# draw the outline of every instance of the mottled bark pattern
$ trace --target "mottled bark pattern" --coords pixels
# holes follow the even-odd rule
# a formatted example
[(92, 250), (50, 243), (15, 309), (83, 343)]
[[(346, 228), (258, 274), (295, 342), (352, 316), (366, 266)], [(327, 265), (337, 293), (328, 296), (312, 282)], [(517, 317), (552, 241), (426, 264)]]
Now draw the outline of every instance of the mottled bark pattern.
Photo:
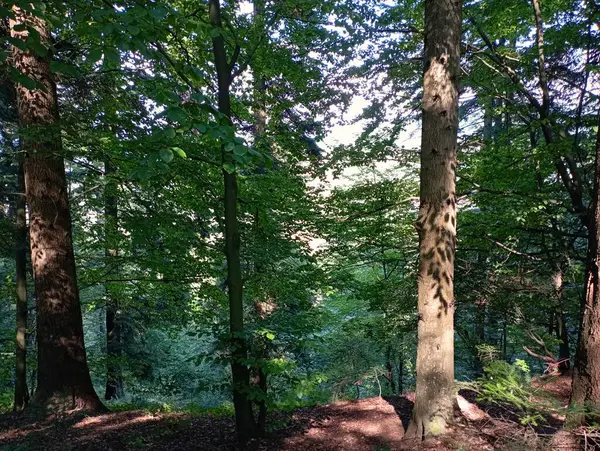
[[(596, 144), (595, 176), (593, 206), (590, 216), (585, 291), (585, 296), (581, 326), (574, 367), (571, 400), (571, 405), (582, 406), (586, 404), (596, 409), (600, 409), (600, 268), (599, 263), (600, 257), (600, 133), (599, 127)], [(581, 422), (586, 418), (572, 416), (571, 421)]]
[[(14, 67), (42, 85), (45, 89), (29, 89), (17, 83), (16, 87), (18, 114), (23, 134), (22, 149), (26, 154), (24, 165), (26, 193), (30, 211), (30, 235), (31, 257), (34, 272), (37, 304), (38, 382), (33, 404), (39, 407), (47, 407), (51, 405), (53, 409), (98, 409), (101, 404), (93, 388), (88, 369), (84, 344), (80, 302), (76, 278), (71, 231), (71, 220), (67, 196), (64, 164), (61, 155), (62, 147), (58, 124), (59, 120), (55, 85), (51, 77), (48, 57), (40, 57), (13, 46), (12, 56)], [(48, 42), (49, 32), (43, 20), (15, 7), (16, 20), (11, 22), (11, 35), (17, 39), (26, 40), (28, 31), (14, 31), (15, 24), (25, 24), (37, 31), (44, 42)]]
[(454, 382), (454, 299), (453, 286), (456, 237), (456, 208), (455, 183), (458, 116), (458, 77), (460, 60), (461, 2), (453, 0), (425, 0), (425, 61), (420, 186), (420, 208), (416, 226), (419, 234), (418, 305), (419, 322), (416, 373), (416, 399), (412, 420), (407, 432), (407, 437), (417, 438), (444, 433), (452, 418), (455, 395)]

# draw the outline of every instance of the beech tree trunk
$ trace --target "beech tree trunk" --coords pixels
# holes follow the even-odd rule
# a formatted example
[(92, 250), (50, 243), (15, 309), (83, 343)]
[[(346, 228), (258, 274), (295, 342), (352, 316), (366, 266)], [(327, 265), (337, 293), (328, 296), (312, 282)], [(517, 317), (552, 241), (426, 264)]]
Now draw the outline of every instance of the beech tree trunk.
[[(29, 51), (13, 47), (12, 52), (13, 65), (18, 70), (41, 85), (45, 89), (29, 89), (20, 84), (15, 84), (19, 119), (22, 130), (22, 149), (25, 153), (24, 168), (26, 193), (30, 214), (30, 242), (37, 300), (38, 383), (32, 405), (41, 408), (51, 408), (55, 411), (77, 409), (95, 410), (101, 409), (102, 405), (92, 385), (87, 363), (73, 249), (71, 220), (67, 194), (56, 91), (49, 67), (50, 56), (41, 57)], [(24, 32), (16, 25), (24, 25), (38, 32), (44, 45), (49, 46), (49, 31), (43, 19), (28, 13), (17, 7), (13, 7), (16, 17), (10, 24), (12, 37), (26, 42), (28, 34), (27, 27)]]
[[(122, 343), (120, 319), (118, 317), (119, 301), (113, 290), (113, 283), (107, 282), (105, 286), (106, 306), (106, 337), (107, 355), (105, 400), (119, 399), (124, 394), (122, 373), (120, 360), (122, 356)], [(105, 206), (104, 214), (105, 258), (106, 275), (110, 276), (114, 272), (116, 264), (114, 260), (118, 253), (118, 244), (116, 237), (118, 230), (118, 208), (116, 192), (116, 185), (112, 179), (113, 170), (109, 158), (105, 162), (105, 171), (104, 175), (107, 179), (104, 196)]]
[[(582, 318), (573, 374), (571, 401), (571, 405), (579, 407), (586, 405), (596, 409), (600, 409), (600, 268), (599, 264), (600, 258), (600, 153), (600, 129), (599, 127), (596, 144), (595, 175), (593, 204), (589, 217), (589, 233), (584, 303), (582, 307)], [(580, 423), (586, 420), (584, 416), (575, 414), (571, 416), (570, 421)]]
[(558, 358), (560, 362), (559, 367), (560, 372), (564, 374), (570, 369), (570, 357), (569, 340), (563, 303), (563, 270), (561, 266), (554, 276), (553, 285), (554, 283), (554, 290), (557, 301), (557, 310), (553, 316), (556, 318), (556, 331), (557, 337), (562, 341), (559, 345), (559, 354)]
[(416, 399), (411, 422), (405, 435), (409, 438), (422, 438), (426, 436), (444, 434), (452, 420), (455, 400), (454, 373), (454, 299), (453, 286), (456, 237), (456, 202), (455, 189), (458, 116), (458, 76), (459, 72), (462, 4), (458, 0), (425, 0), (425, 61), (420, 180), (420, 209), (416, 225), (419, 235), (418, 302), (418, 340), (416, 370)]
[[(225, 251), (227, 262), (227, 281), (230, 317), (230, 332), (232, 348), (232, 379), (233, 400), (236, 417), (236, 425), (239, 441), (243, 444), (256, 435), (256, 425), (253, 414), (252, 404), (248, 396), (250, 385), (250, 372), (246, 362), (248, 353), (246, 340), (244, 336), (244, 317), (242, 272), (240, 258), (240, 242), (239, 223), (237, 215), (237, 178), (235, 172), (230, 173), (223, 168), (224, 188), (225, 245)], [(225, 120), (231, 124), (230, 84), (231, 80), (231, 69), (228, 63), (223, 35), (219, 34), (212, 38), (214, 58), (218, 82), (218, 107)], [(209, 0), (209, 17), (211, 25), (218, 29), (222, 28), (220, 4), (219, 0)], [(223, 163), (231, 162), (231, 158), (222, 146), (222, 157)]]
[(27, 387), (27, 367), (26, 363), (27, 353), (26, 337), (27, 331), (27, 282), (26, 278), (27, 266), (27, 235), (25, 185), (22, 160), (20, 161), (17, 179), (17, 191), (15, 203), (15, 253), (16, 275), (16, 353), (14, 407), (15, 411), (23, 410), (29, 400), (29, 395)]

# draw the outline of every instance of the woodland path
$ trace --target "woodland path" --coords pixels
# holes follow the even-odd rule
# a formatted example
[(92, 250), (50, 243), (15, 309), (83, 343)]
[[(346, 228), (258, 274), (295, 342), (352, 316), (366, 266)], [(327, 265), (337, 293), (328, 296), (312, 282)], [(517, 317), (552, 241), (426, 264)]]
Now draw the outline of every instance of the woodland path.
[[(461, 420), (447, 436), (418, 443), (402, 439), (403, 432), (409, 421), (414, 399), (412, 395), (372, 398), (297, 409), (290, 412), (277, 412), (270, 415), (269, 422), (275, 430), (265, 439), (254, 441), (248, 446), (248, 450), (317, 450), (321, 451), (346, 450), (358, 451), (411, 450), (468, 450), (479, 451), (499, 449), (534, 449), (570, 450), (581, 449), (572, 440), (572, 436), (561, 431), (563, 419), (549, 416), (548, 421), (537, 428), (519, 426), (517, 414), (489, 405), (466, 403), (468, 412), (461, 413)], [(236, 450), (234, 419), (208, 416), (194, 417), (181, 413), (154, 414), (143, 411), (126, 411), (94, 416), (73, 416), (65, 420), (30, 423), (22, 416), (13, 414), (0, 416), (0, 451), (42, 450), (46, 451), (163, 450)], [(568, 381), (560, 379), (547, 388), (564, 399)], [(461, 392), (465, 399), (474, 400), (474, 393)]]

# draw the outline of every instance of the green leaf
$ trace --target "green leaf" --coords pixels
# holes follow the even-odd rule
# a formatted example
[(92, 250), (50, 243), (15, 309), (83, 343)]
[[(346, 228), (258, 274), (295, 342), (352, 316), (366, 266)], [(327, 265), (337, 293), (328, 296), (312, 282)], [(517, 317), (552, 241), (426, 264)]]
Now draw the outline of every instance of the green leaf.
[(219, 35), (220, 37), (221, 32), (219, 28), (211, 28), (210, 32), (209, 33), (211, 38), (217, 38)]
[(140, 33), (140, 29), (138, 26), (134, 25), (130, 25), (127, 29), (129, 33), (133, 36), (135, 36), (139, 34)]
[(150, 168), (147, 166), (141, 166), (134, 172), (133, 177), (143, 181), (148, 180), (151, 176), (152, 174)]
[(163, 6), (157, 6), (157, 7), (151, 10), (151, 16), (156, 19), (158, 20), (162, 20), (167, 16), (168, 12), (167, 8)]
[(273, 340), (275, 338), (275, 334), (271, 332), (267, 332), (265, 335), (266, 338), (270, 340)]
[(48, 53), (48, 49), (38, 40), (32, 39), (34, 40), (28, 40), (28, 45), (31, 50), (39, 56), (41, 57), (45, 57)]
[(89, 51), (87, 56), (86, 59), (87, 62), (94, 63), (100, 60), (101, 59), (103, 54), (102, 49), (98, 48), (99, 47), (94, 47)]
[(106, 35), (110, 35), (114, 29), (114, 24), (109, 22), (103, 28), (103, 33)]
[(230, 152), (232, 152), (234, 150), (235, 146), (235, 144), (231, 142), (227, 142), (224, 146), (225, 151)]
[(169, 127), (165, 129), (165, 135), (168, 139), (172, 139), (175, 138), (176, 134), (176, 132), (174, 128), (173, 127)]
[(109, 47), (104, 50), (104, 56), (106, 61), (118, 65), (120, 64), (120, 55), (119, 50), (113, 47)]
[(164, 173), (168, 173), (170, 169), (168, 165), (168, 164), (163, 161), (160, 161), (156, 162), (155, 166), (160, 172)]
[(235, 155), (242, 156), (247, 154), (248, 152), (248, 150), (246, 146), (242, 145), (238, 145), (234, 147), (233, 151)]
[(75, 76), (79, 75), (79, 71), (74, 65), (55, 60), (50, 62), (50, 68), (52, 72), (57, 73), (61, 73), (67, 75)]
[(231, 174), (235, 172), (236, 170), (236, 168), (234, 164), (230, 162), (227, 162), (223, 163), (223, 168), (227, 173)]
[(185, 120), (187, 116), (185, 110), (180, 107), (176, 106), (172, 106), (174, 107), (169, 107), (166, 112), (167, 117), (171, 120), (175, 122), (181, 122)]
[(174, 147), (173, 146), (172, 151), (176, 153), (180, 158), (185, 159), (187, 158), (187, 156), (184, 150), (179, 147)]
[(14, 46), (20, 49), (20, 50), (27, 51), (28, 47), (26, 42), (20, 39), (13, 37), (8, 36), (10, 37), (6, 37), (6, 40)]
[(22, 73), (13, 73), (12, 76), (13, 80), (22, 86), (30, 90), (36, 89), (38, 87), (38, 83), (33, 79)]
[(3, 17), (15, 20), (15, 15), (13, 11), (5, 7), (1, 6), (0, 7), (0, 16)]
[(170, 149), (161, 149), (159, 153), (160, 158), (166, 163), (170, 163), (173, 160), (174, 156), (173, 151)]

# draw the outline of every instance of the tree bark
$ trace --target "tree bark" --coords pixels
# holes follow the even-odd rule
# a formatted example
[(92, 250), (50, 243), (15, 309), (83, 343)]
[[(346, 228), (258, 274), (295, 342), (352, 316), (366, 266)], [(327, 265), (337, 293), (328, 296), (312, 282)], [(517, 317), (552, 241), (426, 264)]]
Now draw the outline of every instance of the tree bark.
[[(233, 400), (236, 417), (236, 425), (239, 441), (243, 444), (256, 435), (256, 425), (254, 419), (251, 402), (248, 397), (250, 386), (250, 373), (246, 362), (248, 353), (244, 330), (243, 284), (240, 257), (240, 242), (239, 223), (237, 215), (237, 180), (235, 172), (230, 173), (223, 168), (224, 190), (225, 243), (225, 251), (227, 262), (227, 279), (230, 319), (230, 332), (232, 347), (232, 379)], [(227, 58), (223, 35), (219, 34), (212, 38), (214, 59), (217, 74), (218, 88), (218, 107), (225, 120), (231, 125), (230, 85), (231, 81), (231, 71)], [(220, 4), (219, 0), (209, 0), (209, 17), (211, 25), (218, 29), (222, 28)], [(222, 146), (222, 157), (223, 163), (230, 162), (230, 157)]]
[[(25, 153), (24, 169), (26, 193), (30, 214), (30, 242), (37, 300), (38, 381), (32, 405), (41, 409), (66, 410), (77, 409), (96, 410), (101, 409), (102, 405), (92, 385), (87, 363), (72, 240), (72, 230), (61, 142), (56, 88), (51, 75), (48, 56), (41, 57), (29, 51), (13, 47), (12, 54), (14, 68), (37, 82), (43, 89), (30, 89), (16, 83), (18, 113), (22, 134), (22, 149)], [(43, 19), (28, 13), (15, 6), (13, 10), (17, 18), (10, 23), (12, 37), (26, 41), (29, 28), (36, 30), (44, 44), (49, 47), (49, 31)], [(15, 25), (27, 25), (25, 32)]]
[[(106, 306), (106, 340), (107, 352), (105, 400), (118, 399), (124, 395), (122, 372), (120, 360), (122, 356), (121, 329), (120, 321), (118, 317), (119, 307), (119, 301), (110, 282), (106, 282), (105, 286)], [(118, 231), (118, 210), (116, 184), (112, 178), (113, 170), (110, 159), (106, 158), (104, 175), (107, 180), (105, 187), (104, 200), (105, 204), (104, 209), (105, 260), (106, 274), (114, 272), (115, 260), (118, 253), (118, 243), (116, 238)]]
[(390, 345), (386, 349), (386, 378), (390, 384), (390, 388), (393, 394), (396, 394), (396, 387), (393, 376), (392, 356), (392, 350)]
[(403, 378), (403, 366), (404, 368), (403, 361), (403, 357), (402, 352), (399, 357), (398, 370), (398, 394), (401, 395), (403, 394), (403, 387), (404, 383)]
[(570, 368), (570, 355), (568, 331), (567, 329), (563, 303), (563, 268), (559, 267), (553, 279), (554, 291), (557, 301), (557, 309), (554, 315), (556, 319), (556, 332), (557, 336), (561, 341), (559, 345), (559, 352), (558, 359), (560, 362), (558, 368), (564, 375)]
[(25, 185), (22, 160), (20, 161), (17, 179), (17, 191), (15, 203), (15, 253), (16, 275), (16, 360), (14, 410), (19, 411), (24, 409), (29, 400), (29, 395), (27, 387), (27, 367), (26, 363), (27, 353), (27, 288), (27, 235)]
[[(571, 406), (581, 407), (586, 405), (595, 409), (600, 408), (600, 267), (598, 263), (600, 259), (600, 154), (600, 129), (599, 127), (596, 143), (594, 194), (590, 217), (585, 290), (580, 331), (574, 366), (571, 399)], [(574, 414), (570, 418), (571, 422), (581, 423), (586, 420), (585, 416)]]
[(456, 201), (455, 188), (458, 118), (458, 81), (460, 62), (460, 48), (462, 5), (460, 1), (450, 0), (425, 0), (425, 56), (420, 183), (420, 208), (416, 225), (419, 235), (418, 302), (419, 315), (416, 372), (416, 400), (411, 421), (406, 434), (409, 438), (422, 438), (426, 436), (444, 434), (452, 420), (455, 400), (454, 373), (454, 297), (453, 286), (456, 237)]

